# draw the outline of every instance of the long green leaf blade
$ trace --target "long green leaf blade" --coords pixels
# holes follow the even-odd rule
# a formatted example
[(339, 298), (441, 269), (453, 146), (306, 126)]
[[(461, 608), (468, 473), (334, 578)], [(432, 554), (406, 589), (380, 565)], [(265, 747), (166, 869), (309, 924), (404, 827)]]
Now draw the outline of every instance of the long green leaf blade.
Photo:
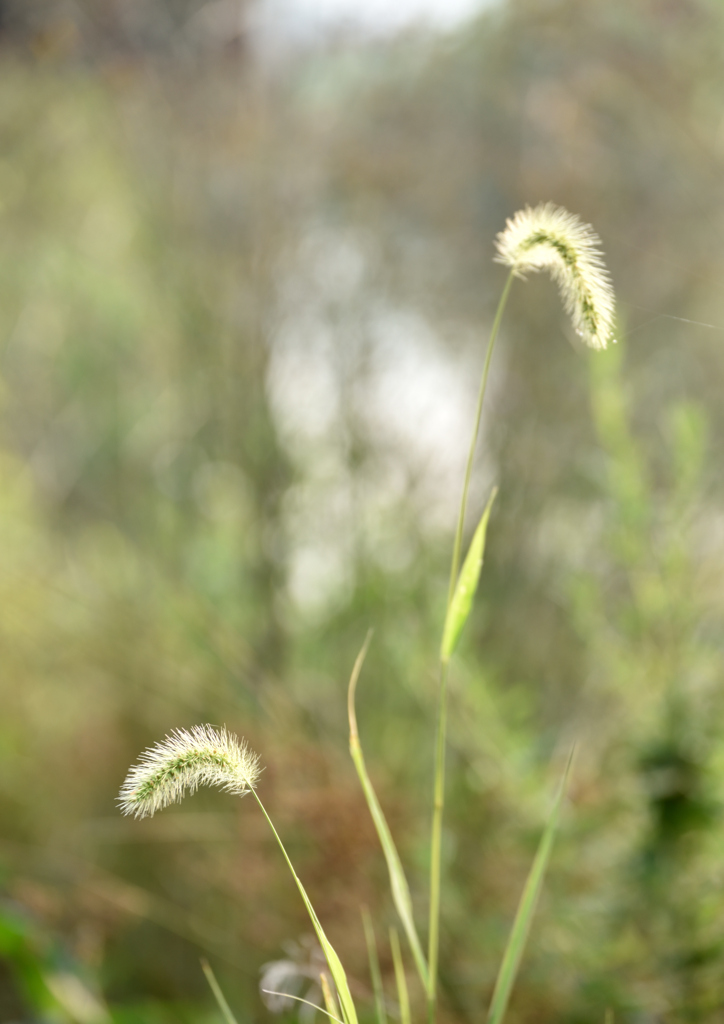
[(389, 828), (367, 772), (358, 734), (354, 701), (355, 689), (372, 634), (369, 634), (356, 660), (350, 680), (348, 695), (348, 711), (350, 730), (350, 752), (386, 859), (393, 899), (411, 949), (423, 987), (428, 992), (430, 983), (428, 967), (414, 922), (411, 895), (402, 864)]
[(372, 921), (368, 909), (363, 906), (361, 910), (370, 970), (375, 1002), (376, 1015), (378, 1024), (387, 1024), (387, 1019), (377, 947)]
[(498, 489), (494, 488), (488, 501), (474, 535), (460, 573), (446, 614), (440, 656), (443, 663), (448, 662), (456, 647), (463, 628), (469, 616), (478, 584), (483, 562), (487, 527), (490, 514)]
[(213, 971), (207, 960), (202, 959), (201, 964), (202, 970), (210, 987), (219, 1008), (227, 1024), (237, 1024), (236, 1019), (220, 987)]
[(551, 814), (541, 839), (530, 871), (525, 884), (499, 971), (486, 1024), (501, 1024), (506, 1011), (512, 989), (524, 951), (533, 917), (550, 857), (557, 828), (561, 807), (567, 784), (573, 753), (572, 751), (562, 778)]
[(395, 928), (390, 928), (390, 940), (398, 995), (398, 999), (400, 1010), (400, 1020), (401, 1024), (411, 1024), (411, 1020), (409, 996), (398, 936)]

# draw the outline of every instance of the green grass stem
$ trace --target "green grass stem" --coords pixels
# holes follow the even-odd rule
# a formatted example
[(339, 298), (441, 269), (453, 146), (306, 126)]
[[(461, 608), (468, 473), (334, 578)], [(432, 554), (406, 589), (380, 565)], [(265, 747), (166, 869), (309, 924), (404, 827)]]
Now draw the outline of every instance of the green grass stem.
[(315, 1003), (311, 1001), (287, 992), (279, 992), (268, 989), (260, 989), (264, 994), (284, 997), (314, 1008), (317, 1011), (325, 1015), (339, 1024), (345, 1024), (338, 1016)]
[(428, 1016), (429, 1024), (435, 1021), (437, 985), (437, 970), (439, 951), (439, 925), (441, 890), (441, 856), (442, 824), (444, 808), (447, 700), (447, 686), (448, 662), (442, 662), (440, 668), (440, 681), (438, 703), (438, 723), (436, 743), (432, 830), (431, 838), (429, 926), (428, 947), (428, 961), (430, 973), (430, 986), (428, 992)]
[[(429, 972), (428, 1001), (428, 1022), (434, 1024), (436, 1016), (439, 942), (441, 877), (441, 848), (445, 790), (445, 761), (447, 718), (447, 661), (442, 661), (440, 670), (435, 755), (435, 769), (431, 837), (429, 918), (428, 937), (428, 968)], [(480, 386), (470, 447), (467, 460), (460, 506), (453, 548), (446, 614), (446, 622), (454, 599), (460, 568), (461, 552), (469, 489), (493, 351), (512, 284), (514, 275), (512, 270), (506, 280), (498, 305), (491, 330)]]
[(448, 606), (451, 604), (459, 572), (462, 543), (467, 506), (468, 495), (486, 391), (494, 347), (514, 277), (512, 270), (506, 280), (496, 312), (487, 349), (478, 397), (473, 431), (467, 461), (452, 557), (448, 597)]
[(336, 952), (327, 938), (301, 881), (298, 877), (281, 839), (256, 790), (252, 788), (251, 791), (255, 798), (275, 837), (304, 902), (331, 972), (339, 997), (344, 1024), (358, 1024), (356, 1011), (347, 980), (346, 973)]

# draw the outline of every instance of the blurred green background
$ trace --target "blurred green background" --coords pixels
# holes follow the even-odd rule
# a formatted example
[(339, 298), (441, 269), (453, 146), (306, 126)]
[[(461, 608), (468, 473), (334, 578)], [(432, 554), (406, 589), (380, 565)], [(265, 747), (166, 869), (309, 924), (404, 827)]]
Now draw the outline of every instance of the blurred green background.
[(255, 806), (207, 791), (147, 822), (120, 818), (114, 800), (129, 764), (172, 728), (210, 721), (245, 735), (266, 764), (260, 791), (364, 1004), (370, 993), (359, 904), (373, 908), (385, 979), (393, 993), (386, 926), (394, 920), (382, 857), (347, 752), (346, 679), (368, 627), (376, 631), (357, 697), (362, 742), (424, 918), (437, 652), (463, 462), (488, 330), (506, 272), (492, 262), (495, 235), (518, 208), (549, 199), (577, 213), (600, 233), (618, 296), (619, 343), (604, 355), (581, 350), (547, 278), (515, 285), (495, 361), (472, 509), (499, 483), (478, 602), (453, 670), (441, 960), (444, 1022), (482, 1021), (515, 907), (570, 742), (578, 744), (569, 805), (508, 1019), (513, 1022), (679, 1022), (719, 1020), (724, 1012), (724, 679), (724, 401), (724, 9), (718, 0), (500, 0), (450, 31), (295, 31), (272, 5), (215, 0), (2, 0), (0, 21), (0, 1022), (217, 1021), (198, 959), (208, 956), (241, 1023), (270, 1019), (258, 991), (262, 964), (307, 953), (305, 912)]

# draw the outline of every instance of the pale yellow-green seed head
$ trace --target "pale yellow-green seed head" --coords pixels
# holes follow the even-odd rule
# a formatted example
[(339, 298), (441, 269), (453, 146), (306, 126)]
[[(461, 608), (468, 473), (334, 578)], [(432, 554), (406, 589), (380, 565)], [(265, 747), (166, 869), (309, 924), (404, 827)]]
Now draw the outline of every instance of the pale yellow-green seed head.
[(526, 272), (547, 269), (558, 284), (565, 307), (572, 319), (575, 330), (591, 348), (604, 349), (612, 338), (615, 303), (613, 288), (600, 251), (600, 239), (591, 227), (564, 209), (547, 203), (519, 211), (507, 221), (505, 230), (498, 234), (496, 242), (498, 254), (495, 261), (510, 266), (516, 275), (523, 277)]
[(251, 752), (244, 741), (239, 741), (224, 728), (218, 730), (209, 725), (200, 725), (189, 730), (177, 729), (159, 743), (142, 754), (138, 764), (131, 768), (120, 792), (119, 803), (122, 813), (140, 818), (150, 816), (172, 803), (180, 802), (186, 794), (195, 792), (199, 785), (217, 786), (230, 794), (243, 795), (254, 788), (260, 773), (258, 756)]

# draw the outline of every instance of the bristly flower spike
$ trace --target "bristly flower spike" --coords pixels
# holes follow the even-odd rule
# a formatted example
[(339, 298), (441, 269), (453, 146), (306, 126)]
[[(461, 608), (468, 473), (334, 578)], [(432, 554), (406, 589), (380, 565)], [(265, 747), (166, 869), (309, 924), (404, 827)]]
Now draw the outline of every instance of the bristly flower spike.
[(122, 813), (140, 818), (149, 816), (173, 803), (180, 802), (187, 793), (193, 793), (201, 784), (216, 786), (231, 794), (244, 795), (254, 788), (260, 774), (259, 759), (243, 741), (239, 741), (224, 728), (218, 730), (209, 725), (199, 725), (189, 731), (181, 729), (175, 730), (162, 741), (142, 754), (138, 764), (131, 768), (121, 790), (118, 800)]
[(496, 242), (498, 254), (495, 261), (511, 267), (515, 275), (523, 277), (526, 272), (547, 269), (559, 287), (566, 310), (572, 318), (575, 330), (591, 348), (604, 349), (612, 337), (615, 304), (613, 288), (600, 251), (600, 239), (591, 226), (583, 223), (578, 217), (551, 203), (544, 203), (532, 209), (527, 207), (508, 219), (505, 230), (498, 234)]

